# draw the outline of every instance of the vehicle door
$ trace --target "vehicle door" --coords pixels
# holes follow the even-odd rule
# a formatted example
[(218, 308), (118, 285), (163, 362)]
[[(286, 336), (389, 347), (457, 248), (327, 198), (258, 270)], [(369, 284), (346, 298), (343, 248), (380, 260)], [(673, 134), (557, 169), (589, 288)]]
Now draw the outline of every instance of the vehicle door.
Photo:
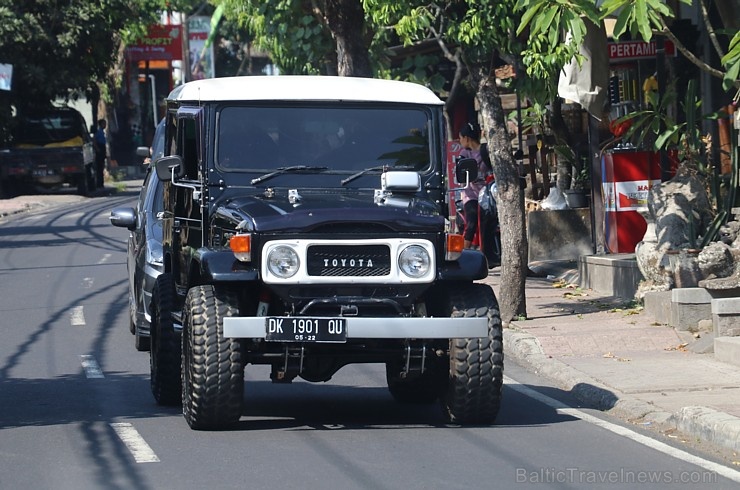
[(143, 281), (146, 256), (146, 238), (145, 234), (146, 224), (146, 207), (145, 205), (149, 187), (151, 183), (156, 177), (153, 172), (147, 172), (144, 182), (140, 190), (139, 196), (136, 203), (136, 227), (129, 235), (129, 239), (127, 264), (129, 273), (129, 286), (137, 301), (141, 283)]
[(177, 232), (172, 239), (180, 243), (173, 248), (180, 251), (174, 259), (174, 263), (177, 282), (185, 288), (189, 288), (188, 279), (188, 269), (194, 254), (201, 248), (204, 242), (204, 232), (202, 206), (204, 173), (203, 112), (201, 108), (183, 107), (177, 111), (177, 126), (176, 145), (174, 154), (181, 156), (183, 164), (183, 176), (173, 190), (175, 194), (175, 206), (174, 213), (177, 226)]

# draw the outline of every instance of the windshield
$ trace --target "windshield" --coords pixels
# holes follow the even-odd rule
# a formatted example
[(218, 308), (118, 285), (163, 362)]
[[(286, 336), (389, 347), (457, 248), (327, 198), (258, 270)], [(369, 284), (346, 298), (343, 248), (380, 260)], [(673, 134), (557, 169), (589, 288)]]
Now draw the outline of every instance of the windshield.
[(219, 166), (228, 171), (266, 171), (295, 166), (323, 166), (329, 171), (343, 171), (350, 173), (381, 165), (418, 171), (426, 169), (430, 162), (429, 128), (428, 115), (423, 109), (396, 107), (316, 107), (310, 106), (282, 107), (225, 107), (218, 114), (218, 140), (216, 148), (216, 159)]
[(58, 111), (37, 115), (17, 119), (18, 124), (13, 131), (15, 144), (23, 144), (42, 145), (50, 143), (58, 143), (73, 139), (81, 136), (81, 124), (76, 114), (70, 111)]

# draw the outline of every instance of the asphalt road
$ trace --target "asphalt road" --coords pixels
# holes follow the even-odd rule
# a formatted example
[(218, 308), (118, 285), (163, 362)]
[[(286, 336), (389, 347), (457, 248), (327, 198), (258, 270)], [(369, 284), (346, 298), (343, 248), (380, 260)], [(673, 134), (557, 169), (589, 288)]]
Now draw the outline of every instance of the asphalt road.
[(666, 444), (596, 412), (574, 408), (566, 394), (508, 362), (504, 404), (495, 427), (459, 427), (446, 425), (437, 406), (407, 406), (396, 404), (386, 390), (384, 368), (376, 364), (345, 367), (328, 383), (312, 384), (298, 380), (291, 385), (271, 384), (266, 367), (246, 367), (245, 409), (238, 427), (230, 431), (196, 432), (189, 429), (178, 409), (157, 407), (149, 391), (148, 354), (137, 352), (128, 329), (125, 230), (109, 225), (109, 209), (135, 198), (133, 193), (80, 200), (0, 220), (0, 489), (197, 489), (360, 488), (364, 489), (577, 488), (737, 488), (740, 474), (730, 465), (716, 462), (679, 445)]

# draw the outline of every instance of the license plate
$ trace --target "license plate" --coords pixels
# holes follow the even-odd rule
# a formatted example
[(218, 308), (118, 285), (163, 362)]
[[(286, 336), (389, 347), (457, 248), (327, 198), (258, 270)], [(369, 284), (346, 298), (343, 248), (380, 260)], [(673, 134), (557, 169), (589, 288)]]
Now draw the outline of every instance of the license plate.
[(284, 317), (268, 317), (265, 319), (266, 335), (265, 340), (276, 342), (346, 342), (346, 319), (340, 318)]

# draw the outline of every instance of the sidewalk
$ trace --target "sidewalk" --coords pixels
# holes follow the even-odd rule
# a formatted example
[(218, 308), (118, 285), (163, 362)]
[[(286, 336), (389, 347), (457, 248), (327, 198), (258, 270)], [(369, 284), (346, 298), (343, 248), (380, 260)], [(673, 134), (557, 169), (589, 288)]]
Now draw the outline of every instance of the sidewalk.
[[(541, 262), (529, 264), (532, 269), (546, 276), (542, 278), (528, 277), (526, 286), (528, 319), (514, 321), (504, 332), (504, 348), (506, 356), (527, 368), (550, 379), (562, 388), (568, 390), (586, 405), (610, 411), (633, 422), (649, 425), (656, 424), (679, 430), (685, 434), (735, 450), (740, 450), (740, 368), (715, 360), (713, 354), (699, 354), (691, 351), (692, 344), (701, 341), (688, 332), (679, 332), (671, 327), (657, 323), (639, 308), (621, 299), (578, 288), (569, 283), (577, 283), (577, 270), (574, 262)], [(498, 297), (500, 286), (500, 268), (495, 268), (483, 282), (492, 286)]]
[[(80, 202), (88, 198), (76, 194), (72, 189), (44, 194), (40, 193), (38, 194), (22, 195), (7, 199), (0, 198), (0, 218), (17, 214), (40, 208), (47, 207), (62, 203), (76, 202)], [(97, 197), (108, 194), (119, 192), (135, 192), (139, 190), (143, 182), (143, 179), (129, 179), (118, 182), (105, 183), (104, 187), (95, 191), (90, 197)]]

